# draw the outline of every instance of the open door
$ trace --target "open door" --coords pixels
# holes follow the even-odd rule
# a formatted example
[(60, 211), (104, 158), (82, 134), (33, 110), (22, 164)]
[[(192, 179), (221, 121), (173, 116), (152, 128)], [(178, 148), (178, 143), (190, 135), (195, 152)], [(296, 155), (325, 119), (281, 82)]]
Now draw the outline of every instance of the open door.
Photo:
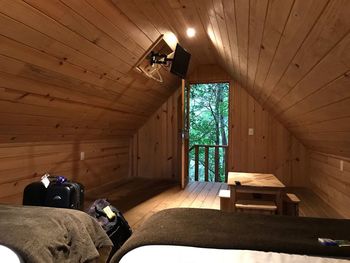
[(180, 175), (181, 181), (181, 188), (184, 189), (187, 185), (189, 180), (188, 173), (188, 165), (189, 157), (188, 159), (189, 139), (189, 120), (188, 116), (189, 104), (189, 94), (188, 89), (185, 85), (185, 81), (183, 78), (181, 85), (181, 93), (178, 99), (178, 131), (179, 137), (178, 144), (179, 162), (179, 166), (181, 177)]

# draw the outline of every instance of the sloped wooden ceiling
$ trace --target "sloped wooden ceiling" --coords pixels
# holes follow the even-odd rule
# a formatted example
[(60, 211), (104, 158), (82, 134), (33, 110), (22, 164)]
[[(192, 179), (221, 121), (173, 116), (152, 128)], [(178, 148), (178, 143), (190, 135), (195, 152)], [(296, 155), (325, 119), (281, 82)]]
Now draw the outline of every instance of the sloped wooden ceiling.
[[(11, 129), (5, 129), (1, 136), (1, 141), (23, 141), (30, 140), (20, 133), (26, 128), (32, 139), (45, 140), (42, 130), (37, 124), (47, 123), (47, 139), (53, 140), (52, 136), (65, 136), (71, 140), (84, 134), (85, 139), (112, 136), (129, 135), (146, 120), (177, 87), (178, 79), (165, 73), (165, 82), (161, 85), (131, 70), (134, 64), (161, 34), (174, 33), (181, 44), (192, 53), (192, 69), (201, 64), (219, 64), (241, 83), (260, 103), (272, 113), (308, 147), (325, 152), (350, 156), (350, 89), (349, 80), (350, 48), (350, 2), (346, 0), (146, 0), (0, 0), (0, 39), (1, 117), (5, 124), (12, 123)], [(186, 27), (194, 27), (198, 33), (191, 39), (186, 37)], [(24, 112), (26, 117), (16, 118)], [(58, 134), (58, 127), (63, 130)]]
[(205, 2), (199, 10), (205, 10), (209, 17), (208, 21), (204, 21), (209, 37), (216, 49), (222, 65), (230, 73), (260, 102), (262, 106), (268, 109), (309, 148), (345, 156), (350, 156), (350, 80), (349, 76), (350, 62), (350, 2), (345, 0), (285, 0), (281, 1), (265, 0), (214, 0)]
[(78, 0), (70, 1), (47, 0), (36, 1), (0, 0), (0, 107), (1, 129), (0, 142), (24, 142), (29, 141), (103, 139), (131, 135), (163, 102), (179, 85), (179, 80), (169, 73), (163, 73), (164, 83), (161, 84), (145, 77), (133, 70), (135, 63), (161, 34), (157, 29), (152, 34), (139, 28), (136, 22), (132, 22), (129, 17), (125, 15), (109, 0), (90, 1)]
[[(309, 148), (325, 152), (346, 156), (350, 156), (350, 33), (350, 1), (344, 0), (195, 0), (138, 0), (130, 1), (114, 0), (115, 4), (135, 22), (141, 13), (155, 25), (161, 25), (173, 30), (200, 64), (217, 62), (241, 83), (248, 91), (254, 97), (302, 141)], [(185, 28), (189, 26), (194, 27), (198, 33), (194, 39), (186, 39), (184, 35)], [(139, 21), (141, 28), (143, 21)]]

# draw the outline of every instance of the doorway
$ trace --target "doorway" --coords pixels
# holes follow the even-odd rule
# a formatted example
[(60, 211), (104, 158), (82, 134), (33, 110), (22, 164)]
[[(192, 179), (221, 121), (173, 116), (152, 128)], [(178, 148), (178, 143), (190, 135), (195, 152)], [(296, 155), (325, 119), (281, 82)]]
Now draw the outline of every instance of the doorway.
[(189, 132), (188, 169), (189, 181), (227, 182), (227, 162), (228, 140), (229, 101), (229, 83), (225, 82), (219, 83), (210, 83), (192, 84), (187, 88), (189, 102), (188, 103), (187, 116), (189, 120)]

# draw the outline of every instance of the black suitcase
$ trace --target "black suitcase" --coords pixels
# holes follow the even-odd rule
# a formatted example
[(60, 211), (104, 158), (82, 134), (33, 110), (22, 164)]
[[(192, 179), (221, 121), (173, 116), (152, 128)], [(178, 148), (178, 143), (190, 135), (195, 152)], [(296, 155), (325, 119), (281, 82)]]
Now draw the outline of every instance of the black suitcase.
[(47, 192), (47, 190), (43, 183), (39, 182), (33, 182), (25, 187), (23, 195), (23, 205), (43, 206), (45, 206), (46, 190)]
[(50, 184), (47, 189), (41, 182), (35, 182), (30, 184), (24, 189), (23, 198), (23, 205), (43, 206), (58, 207), (62, 208), (83, 209), (84, 201), (84, 188), (81, 184), (67, 181), (63, 183), (57, 182), (55, 177), (50, 177)]
[(65, 182), (63, 183), (51, 183), (47, 189), (45, 201), (45, 205), (50, 207), (67, 208), (78, 209), (83, 210), (84, 194), (84, 188), (81, 184), (73, 182)]

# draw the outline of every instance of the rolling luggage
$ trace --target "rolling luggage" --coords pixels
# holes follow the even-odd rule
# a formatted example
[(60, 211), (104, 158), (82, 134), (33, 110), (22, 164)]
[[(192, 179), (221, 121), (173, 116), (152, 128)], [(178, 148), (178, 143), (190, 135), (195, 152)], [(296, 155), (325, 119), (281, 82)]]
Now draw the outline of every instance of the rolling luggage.
[(46, 187), (42, 182), (34, 182), (30, 184), (24, 189), (23, 200), (23, 205), (44, 206), (64, 208), (80, 209), (81, 210), (83, 209), (84, 199), (84, 188), (81, 184), (74, 182), (67, 181), (67, 179), (63, 177), (59, 176), (60, 177), (49, 177), (49, 183)]
[(70, 182), (66, 182), (62, 183), (52, 183), (48, 186), (45, 199), (45, 206), (63, 208), (69, 208), (82, 210), (83, 208), (84, 193), (84, 189), (82, 185), (78, 183)]
[(43, 206), (45, 206), (46, 190), (47, 192), (47, 190), (43, 183), (39, 182), (33, 182), (25, 187), (23, 195), (23, 205)]

